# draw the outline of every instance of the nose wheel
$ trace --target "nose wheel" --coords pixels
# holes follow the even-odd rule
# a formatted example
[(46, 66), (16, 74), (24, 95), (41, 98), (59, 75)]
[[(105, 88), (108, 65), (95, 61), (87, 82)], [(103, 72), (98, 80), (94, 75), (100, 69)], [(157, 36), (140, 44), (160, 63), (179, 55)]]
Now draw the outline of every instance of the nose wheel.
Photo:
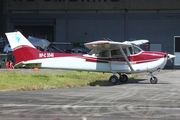
[(153, 76), (151, 72), (150, 74), (151, 76), (150, 80), (151, 84), (156, 84), (158, 81), (157, 77)]

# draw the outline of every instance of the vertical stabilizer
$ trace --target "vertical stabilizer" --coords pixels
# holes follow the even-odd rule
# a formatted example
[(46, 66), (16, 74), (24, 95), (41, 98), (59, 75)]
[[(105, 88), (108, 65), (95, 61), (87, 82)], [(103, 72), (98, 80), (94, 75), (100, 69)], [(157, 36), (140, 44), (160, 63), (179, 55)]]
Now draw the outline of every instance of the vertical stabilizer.
[(17, 48), (17, 47), (24, 46), (28, 46), (34, 48), (35, 48), (22, 34), (18, 31), (16, 32), (5, 33), (7, 37), (9, 42), (12, 49), (13, 50)]
[(39, 57), (39, 53), (40, 51), (33, 46), (18, 30), (17, 32), (13, 32), (5, 33), (6, 35), (12, 50), (15, 58), (16, 60), (16, 64), (29, 60), (37, 59)]

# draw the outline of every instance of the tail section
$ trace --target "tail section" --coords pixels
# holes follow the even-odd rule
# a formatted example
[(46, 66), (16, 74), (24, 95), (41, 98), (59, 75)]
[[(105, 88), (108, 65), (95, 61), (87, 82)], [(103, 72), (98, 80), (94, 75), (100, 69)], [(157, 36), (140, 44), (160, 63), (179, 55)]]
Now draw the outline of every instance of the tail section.
[(5, 33), (6, 35), (12, 50), (15, 58), (16, 60), (16, 64), (30, 60), (37, 59), (39, 56), (40, 51), (33, 46), (18, 30), (17, 32), (13, 32)]

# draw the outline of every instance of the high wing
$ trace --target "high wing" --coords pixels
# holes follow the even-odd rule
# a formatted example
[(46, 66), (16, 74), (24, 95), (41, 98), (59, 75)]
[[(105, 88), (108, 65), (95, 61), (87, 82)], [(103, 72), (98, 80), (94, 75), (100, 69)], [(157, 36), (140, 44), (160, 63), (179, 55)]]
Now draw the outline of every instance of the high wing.
[(121, 48), (131, 46), (133, 45), (131, 44), (140, 45), (150, 42), (149, 41), (144, 39), (145, 40), (139, 40), (131, 41), (119, 42), (109, 41), (101, 40), (87, 43), (83, 44), (89, 49), (97, 48), (104, 49), (110, 49), (118, 47), (123, 47)]
[(122, 47), (122, 48), (125, 47), (132, 46), (130, 42), (118, 42), (110, 41), (98, 40), (100, 41), (96, 41), (83, 44), (89, 49), (95, 49), (93, 48), (99, 49), (103, 49), (101, 50), (108, 49), (112, 49)]
[(131, 44), (140, 45), (150, 42), (147, 40), (136, 40), (134, 41), (130, 41)]
[(131, 70), (131, 71), (135, 71), (134, 70), (131, 65), (127, 57), (122, 49), (123, 48), (129, 47), (133, 45), (129, 42), (121, 42), (107, 41), (95, 41), (93, 42), (86, 43), (84, 44), (88, 49), (92, 49), (92, 51), (90, 52), (94, 53), (104, 50), (114, 49), (119, 48), (124, 58)]

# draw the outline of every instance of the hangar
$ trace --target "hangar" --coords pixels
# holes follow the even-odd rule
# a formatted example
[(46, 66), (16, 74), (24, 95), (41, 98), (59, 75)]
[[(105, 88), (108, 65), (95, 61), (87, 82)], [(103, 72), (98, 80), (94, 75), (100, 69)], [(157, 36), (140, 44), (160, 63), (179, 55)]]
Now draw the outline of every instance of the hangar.
[[(4, 0), (0, 2), (0, 35), (4, 35), (5, 32), (13, 31), (17, 29), (21, 31), (26, 37), (29, 35), (48, 39), (49, 41), (64, 42), (82, 43), (101, 39), (108, 38), (114, 41), (120, 41), (142, 39), (147, 39), (151, 42), (147, 49), (159, 51), (165, 51), (171, 54), (175, 54), (176, 56), (173, 63), (169, 62), (166, 66), (168, 68), (178, 68), (180, 64), (180, 1), (178, 0), (110, 0)], [(68, 47), (67, 45), (63, 45), (63, 49)]]

